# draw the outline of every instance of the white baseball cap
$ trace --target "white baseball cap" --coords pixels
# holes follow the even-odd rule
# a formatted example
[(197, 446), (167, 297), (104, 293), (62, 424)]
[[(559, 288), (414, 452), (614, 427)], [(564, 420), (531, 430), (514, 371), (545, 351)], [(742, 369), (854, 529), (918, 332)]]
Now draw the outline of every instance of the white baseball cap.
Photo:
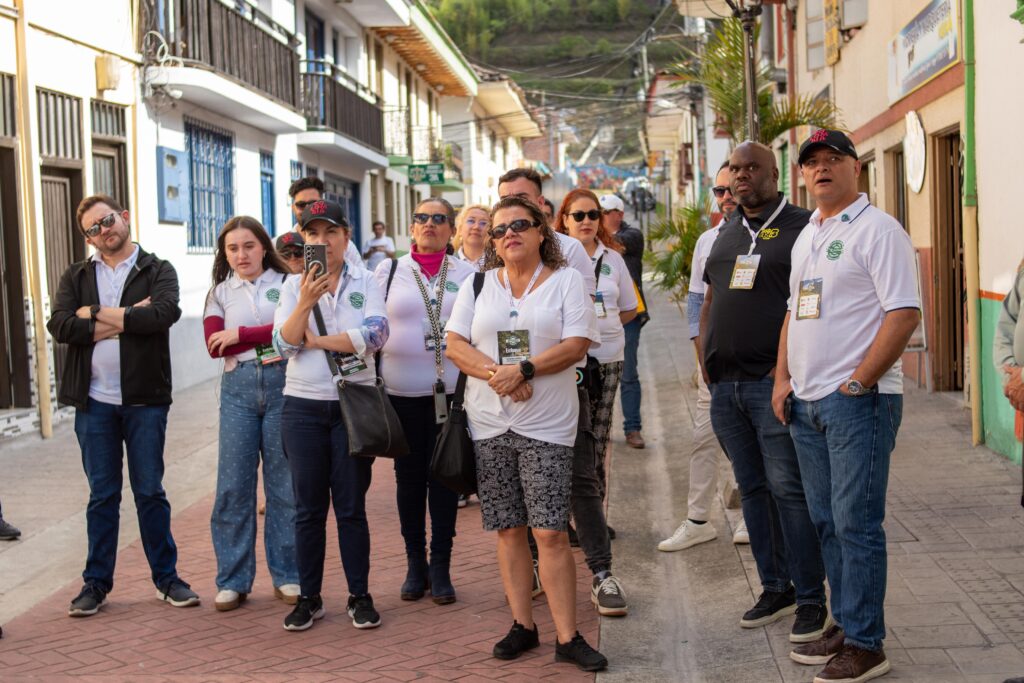
[(605, 194), (599, 197), (599, 204), (604, 211), (616, 211), (624, 212), (625, 207), (623, 201), (616, 194)]

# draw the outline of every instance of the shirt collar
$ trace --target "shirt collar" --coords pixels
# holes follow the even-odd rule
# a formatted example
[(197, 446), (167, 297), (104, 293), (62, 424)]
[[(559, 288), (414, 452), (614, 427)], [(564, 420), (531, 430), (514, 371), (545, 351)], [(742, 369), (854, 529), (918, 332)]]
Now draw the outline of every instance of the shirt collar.
[(816, 208), (808, 222), (816, 228), (820, 228), (825, 224), (831, 221), (836, 221), (844, 223), (849, 223), (856, 219), (870, 204), (866, 193), (859, 193), (857, 199), (833, 217), (823, 220), (821, 216), (820, 209)]
[[(270, 281), (280, 274), (272, 269), (267, 269), (251, 284), (262, 284)], [(233, 270), (227, 281), (229, 287), (236, 289), (242, 287), (247, 281), (239, 276)]]
[(592, 262), (594, 262), (601, 257), (608, 251), (606, 246), (598, 239), (596, 250), (591, 258)]
[[(140, 248), (138, 244), (134, 244), (134, 249), (131, 255), (112, 269), (113, 270), (126, 267), (131, 268), (135, 266), (140, 254)], [(101, 265), (103, 265), (109, 268), (103, 260), (101, 252), (97, 250), (92, 255), (91, 260)]]

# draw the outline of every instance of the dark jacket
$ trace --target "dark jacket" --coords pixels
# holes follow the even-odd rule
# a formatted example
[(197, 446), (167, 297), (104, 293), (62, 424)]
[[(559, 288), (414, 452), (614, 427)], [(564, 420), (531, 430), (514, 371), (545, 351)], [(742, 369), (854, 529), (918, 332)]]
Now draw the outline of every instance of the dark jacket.
[(619, 229), (613, 236), (625, 247), (623, 258), (632, 278), (638, 289), (642, 294), (642, 278), (643, 256), (645, 249), (645, 240), (642, 232), (623, 221)]
[[(138, 259), (123, 288), (120, 305), (127, 308), (124, 318), (124, 331), (120, 335), (121, 388), (123, 405), (166, 405), (171, 403), (172, 383), (169, 344), (169, 328), (180, 318), (178, 278), (172, 264), (144, 251), (140, 248)], [(91, 377), (91, 360), (95, 343), (93, 339), (95, 321), (76, 316), (79, 307), (100, 304), (96, 278), (96, 263), (90, 258), (71, 265), (62, 275), (47, 327), (56, 342), (68, 344), (68, 354), (64, 368), (58, 400), (82, 410), (87, 408)], [(132, 307), (147, 297), (151, 298), (150, 306)]]

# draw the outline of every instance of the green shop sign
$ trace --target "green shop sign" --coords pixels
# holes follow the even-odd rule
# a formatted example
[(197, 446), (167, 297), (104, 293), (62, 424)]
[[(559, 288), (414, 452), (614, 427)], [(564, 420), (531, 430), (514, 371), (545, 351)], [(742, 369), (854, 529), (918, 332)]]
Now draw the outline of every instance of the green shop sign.
[(417, 184), (422, 183), (433, 185), (440, 185), (444, 184), (444, 166), (440, 163), (430, 164), (410, 165), (408, 168), (408, 177), (411, 183)]

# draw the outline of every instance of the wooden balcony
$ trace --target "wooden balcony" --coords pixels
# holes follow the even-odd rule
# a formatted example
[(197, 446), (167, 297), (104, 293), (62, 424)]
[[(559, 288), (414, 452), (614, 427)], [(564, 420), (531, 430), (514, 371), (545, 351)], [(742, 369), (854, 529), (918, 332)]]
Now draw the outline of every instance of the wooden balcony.
[[(303, 62), (302, 85), (302, 108), (309, 130), (330, 130), (345, 136), (378, 152), (384, 153), (384, 115), (381, 108), (374, 102), (369, 101), (366, 97), (377, 97), (344, 74), (336, 71), (330, 63), (318, 61)], [(360, 92), (367, 93), (365, 98)]]

